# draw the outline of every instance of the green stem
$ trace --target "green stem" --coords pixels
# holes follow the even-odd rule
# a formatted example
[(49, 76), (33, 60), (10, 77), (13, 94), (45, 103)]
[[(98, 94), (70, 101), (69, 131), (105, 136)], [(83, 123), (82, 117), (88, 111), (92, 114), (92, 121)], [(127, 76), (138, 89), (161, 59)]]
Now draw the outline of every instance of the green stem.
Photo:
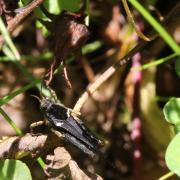
[(19, 129), (13, 121), (2, 108), (0, 108), (0, 112), (1, 114), (5, 119), (11, 126), (15, 131), (17, 135), (23, 135), (22, 131)]
[[(51, 52), (46, 52), (48, 53), (45, 53), (41, 55), (36, 56), (26, 55), (21, 55), (21, 60), (28, 60), (32, 62), (33, 61), (40, 61), (41, 60), (42, 61), (51, 59), (53, 56)], [(14, 61), (15, 59), (10, 58), (6, 56), (1, 56), (0, 59), (0, 61), (8, 61), (6, 62), (10, 61)]]
[(0, 100), (0, 106), (1, 106), (7, 103), (16, 96), (24, 92), (38, 84), (40, 81), (41, 80), (37, 79), (35, 80), (31, 83), (26, 86), (23, 87), (18, 89), (15, 91), (5, 96), (1, 99)]
[(179, 56), (179, 54), (175, 53), (173, 54), (172, 54), (163, 58), (162, 58), (158, 60), (156, 60), (152, 62), (145, 64), (139, 67), (134, 67), (131, 69), (132, 71), (136, 70), (140, 71), (138, 70), (144, 70), (149, 68), (152, 67), (159, 65), (167, 61), (172, 59), (173, 58), (177, 56)]
[(173, 172), (168, 172), (168, 173), (160, 177), (159, 180), (165, 180), (173, 176), (174, 175), (176, 174)]
[(143, 16), (151, 25), (159, 34), (170, 47), (174, 52), (179, 54), (180, 52), (180, 47), (178, 45), (165, 29), (165, 28), (160, 25), (161, 24), (157, 22), (153, 16), (151, 16), (151, 14), (136, 0), (128, 0)]
[(45, 166), (45, 164), (42, 158), (40, 156), (37, 160), (39, 164), (42, 168), (43, 170)]
[(20, 60), (20, 55), (11, 38), (8, 31), (7, 30), (3, 21), (1, 17), (0, 18), (0, 30), (6, 42), (13, 53), (16, 59), (16, 60)]

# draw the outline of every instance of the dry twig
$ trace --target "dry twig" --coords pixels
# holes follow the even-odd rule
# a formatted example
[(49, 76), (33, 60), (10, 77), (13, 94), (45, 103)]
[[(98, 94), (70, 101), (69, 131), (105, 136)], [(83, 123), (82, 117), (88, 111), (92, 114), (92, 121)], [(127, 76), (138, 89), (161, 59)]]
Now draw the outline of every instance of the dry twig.
[[(113, 75), (116, 71), (118, 69), (125, 64), (127, 64), (135, 54), (143, 49), (148, 43), (148, 41), (146, 41), (140, 40), (140, 41), (130, 52), (117, 62), (110, 67), (104, 72), (92, 83), (87, 87), (87, 89), (81, 96), (76, 103), (73, 109), (74, 112), (80, 112), (81, 109), (84, 103), (88, 100), (89, 96), (93, 94), (99, 87)], [(170, 22), (171, 19), (174, 18), (175, 14), (177, 14), (179, 11), (180, 7), (180, 3), (178, 3), (169, 13), (164, 20), (163, 24), (165, 25)], [(149, 34), (149, 37), (153, 37), (153, 40), (155, 40), (159, 35), (152, 30)]]
[[(33, 1), (28, 5), (20, 11), (19, 12), (13, 19), (8, 22), (8, 24), (7, 29), (9, 33), (12, 33), (25, 18), (36, 8), (42, 4), (44, 0), (35, 0)], [(1, 48), (4, 42), (4, 40), (1, 36), (0, 38), (1, 39), (0, 44), (0, 48)]]

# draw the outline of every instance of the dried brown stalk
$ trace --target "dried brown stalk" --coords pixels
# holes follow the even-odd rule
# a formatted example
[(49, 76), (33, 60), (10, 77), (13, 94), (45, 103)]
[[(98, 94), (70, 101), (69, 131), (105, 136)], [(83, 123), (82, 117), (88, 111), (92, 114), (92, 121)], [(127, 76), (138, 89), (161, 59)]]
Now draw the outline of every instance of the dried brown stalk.
[[(130, 52), (117, 62), (110, 67), (104, 72), (92, 83), (87, 87), (87, 89), (81, 96), (76, 103), (73, 109), (74, 112), (80, 112), (81, 109), (83, 105), (94, 92), (106, 81), (115, 73), (117, 69), (118, 69), (125, 64), (127, 64), (135, 54), (143, 49), (148, 43), (149, 42), (145, 41), (141, 40)], [(164, 23), (162, 24), (166, 25), (173, 17), (174, 19), (174, 15), (178, 13), (180, 8), (180, 3), (178, 3), (169, 13), (164, 20)], [(152, 30), (149, 34), (149, 36), (153, 37), (153, 39), (156, 39), (159, 35)]]

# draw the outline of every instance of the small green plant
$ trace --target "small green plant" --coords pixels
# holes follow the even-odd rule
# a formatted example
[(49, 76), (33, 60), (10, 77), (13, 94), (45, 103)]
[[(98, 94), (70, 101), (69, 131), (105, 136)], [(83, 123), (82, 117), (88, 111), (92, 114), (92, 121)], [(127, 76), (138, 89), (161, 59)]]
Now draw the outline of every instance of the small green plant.
[(166, 152), (165, 158), (167, 165), (169, 169), (180, 177), (180, 160), (179, 156), (180, 148), (180, 98), (171, 98), (166, 104), (163, 110), (164, 112), (165, 117), (168, 123), (169, 123), (173, 126), (175, 135), (168, 146)]

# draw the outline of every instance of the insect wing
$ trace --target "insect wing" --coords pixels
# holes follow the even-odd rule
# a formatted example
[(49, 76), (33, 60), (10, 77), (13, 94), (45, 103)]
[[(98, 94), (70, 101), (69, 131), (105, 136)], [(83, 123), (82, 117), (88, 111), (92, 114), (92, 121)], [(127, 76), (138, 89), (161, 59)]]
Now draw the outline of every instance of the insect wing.
[(77, 125), (82, 129), (83, 133), (83, 135), (87, 137), (89, 140), (90, 141), (94, 144), (97, 144), (95, 145), (100, 146), (104, 143), (100, 142), (102, 141), (100, 140), (94, 136), (89, 128), (87, 127), (86, 126), (81, 120), (77, 121), (76, 120)]
[(97, 151), (98, 147), (97, 148), (97, 144), (94, 144), (89, 137), (90, 136), (86, 136), (84, 132), (79, 126), (77, 123), (77, 122), (72, 116), (68, 118), (62, 122), (63, 121), (56, 122), (56, 124), (55, 128), (59, 130), (63, 131), (64, 135), (69, 134), (69, 136), (73, 136), (77, 140), (83, 144), (89, 149), (94, 150), (92, 151)]
[(94, 151), (90, 149), (80, 141), (78, 139), (71, 135), (67, 133), (65, 133), (66, 142), (67, 141), (71, 143), (71, 144), (81, 150), (86, 154), (87, 154), (92, 157), (96, 155), (95, 154)]

